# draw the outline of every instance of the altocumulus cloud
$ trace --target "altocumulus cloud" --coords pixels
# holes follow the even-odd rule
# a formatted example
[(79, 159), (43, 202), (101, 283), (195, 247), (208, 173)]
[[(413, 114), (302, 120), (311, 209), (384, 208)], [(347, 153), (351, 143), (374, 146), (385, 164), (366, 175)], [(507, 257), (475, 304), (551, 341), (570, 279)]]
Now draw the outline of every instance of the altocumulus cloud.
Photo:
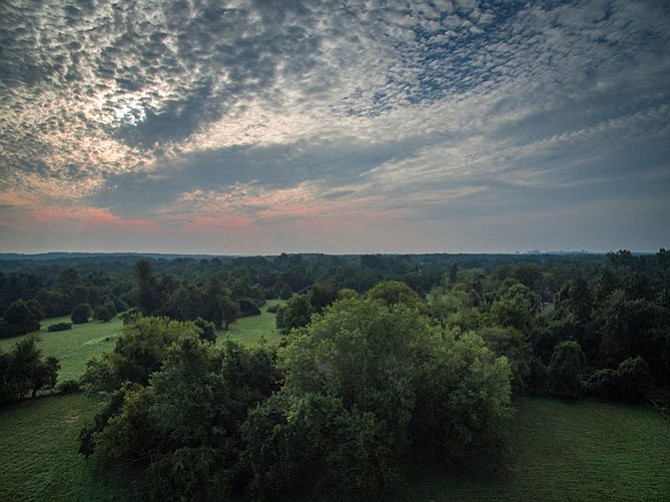
[(670, 8), (664, 0), (563, 2), (503, 1), (343, 2), (139, 1), (72, 0), (36, 2), (6, 1), (0, 6), (0, 245), (5, 250), (84, 249), (262, 253), (284, 251), (508, 251), (527, 248), (653, 249), (667, 244), (670, 178)]

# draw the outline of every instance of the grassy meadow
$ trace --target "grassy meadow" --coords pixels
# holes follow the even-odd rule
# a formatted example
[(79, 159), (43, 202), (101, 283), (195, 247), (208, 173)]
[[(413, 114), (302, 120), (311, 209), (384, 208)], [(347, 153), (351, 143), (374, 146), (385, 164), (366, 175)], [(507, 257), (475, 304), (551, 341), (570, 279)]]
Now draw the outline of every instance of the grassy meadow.
[[(34, 333), (42, 340), (39, 344), (44, 356), (54, 356), (59, 359), (61, 367), (58, 378), (59, 382), (71, 379), (78, 379), (85, 371), (87, 362), (93, 357), (98, 356), (113, 349), (115, 340), (121, 333), (123, 325), (121, 320), (117, 316), (110, 322), (93, 321), (83, 324), (74, 324), (71, 330), (55, 332), (47, 332), (48, 326), (61, 322), (70, 322), (69, 315), (42, 321), (40, 330)], [(14, 337), (0, 340), (0, 350), (9, 351), (21, 337)]]
[[(93, 357), (99, 356), (106, 352), (113, 350), (116, 338), (121, 334), (123, 327), (121, 319), (116, 317), (110, 322), (91, 321), (85, 324), (74, 324), (71, 330), (55, 332), (46, 331), (50, 325), (62, 322), (70, 322), (69, 315), (42, 321), (40, 330), (34, 333), (38, 335), (41, 340), (39, 344), (44, 356), (54, 356), (59, 359), (61, 367), (58, 378), (59, 382), (71, 379), (78, 379), (85, 371), (87, 362)], [(268, 307), (277, 304), (279, 300), (270, 300), (261, 310), (261, 315), (243, 318), (232, 324), (228, 331), (219, 331), (217, 344), (228, 338), (247, 345), (258, 343), (263, 337), (270, 344), (278, 343), (282, 337), (275, 328), (275, 315), (266, 311)], [(9, 351), (22, 337), (0, 339), (0, 350)]]
[(670, 500), (670, 423), (650, 406), (633, 405), (592, 401), (568, 402), (545, 398), (522, 398), (518, 403), (510, 434), (509, 451), (504, 465), (496, 472), (479, 472), (475, 469), (467, 469), (456, 472), (429, 466), (413, 467), (406, 488), (389, 499), (396, 500), (550, 500), (559, 501), (632, 500), (661, 501)]

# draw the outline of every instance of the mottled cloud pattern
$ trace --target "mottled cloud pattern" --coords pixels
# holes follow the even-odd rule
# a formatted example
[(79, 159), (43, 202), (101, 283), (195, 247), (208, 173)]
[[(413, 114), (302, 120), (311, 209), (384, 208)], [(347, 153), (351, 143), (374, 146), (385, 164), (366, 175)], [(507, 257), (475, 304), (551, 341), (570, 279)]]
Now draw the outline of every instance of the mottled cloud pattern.
[(670, 4), (662, 0), (554, 1), (329, 1), (67, 0), (36, 2), (10, 0), (0, 3), (0, 251), (121, 250), (228, 253), (318, 252), (509, 251), (529, 249), (653, 250), (668, 245), (670, 204)]

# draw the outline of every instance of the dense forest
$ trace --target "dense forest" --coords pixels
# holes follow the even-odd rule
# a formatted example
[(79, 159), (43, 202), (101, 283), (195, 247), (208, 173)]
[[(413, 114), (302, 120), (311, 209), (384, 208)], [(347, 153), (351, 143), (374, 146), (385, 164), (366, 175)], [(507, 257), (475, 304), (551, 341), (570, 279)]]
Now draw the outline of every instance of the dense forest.
[[(39, 392), (80, 390), (104, 397), (107, 405), (81, 433), (79, 451), (102, 462), (132, 465), (145, 471), (146, 491), (151, 498), (206, 499), (237, 491), (258, 498), (333, 485), (343, 490), (381, 490), (398, 480), (400, 464), (410, 458), (457, 464), (484, 453), (493, 465), (505, 450), (505, 432), (516, 396), (529, 393), (569, 399), (650, 400), (662, 409), (668, 402), (670, 383), (670, 253), (662, 249), (654, 255), (635, 255), (627, 251), (602, 255), (388, 255), (334, 256), (311, 254), (264, 257), (145, 257), (117, 255), (61, 256), (40, 260), (17, 257), (0, 261), (0, 337), (13, 337), (38, 330), (42, 319), (68, 315), (71, 321), (50, 325), (50, 331), (70, 329), (73, 323), (106, 322), (120, 314), (126, 324), (112, 351), (90, 361), (83, 378), (56, 387), (57, 359), (41, 357), (34, 337), (21, 338), (13, 351), (0, 354), (0, 402), (33, 397)], [(257, 315), (269, 299), (281, 299), (274, 307), (282, 342), (247, 348), (231, 341), (215, 346), (216, 336), (241, 317)]]

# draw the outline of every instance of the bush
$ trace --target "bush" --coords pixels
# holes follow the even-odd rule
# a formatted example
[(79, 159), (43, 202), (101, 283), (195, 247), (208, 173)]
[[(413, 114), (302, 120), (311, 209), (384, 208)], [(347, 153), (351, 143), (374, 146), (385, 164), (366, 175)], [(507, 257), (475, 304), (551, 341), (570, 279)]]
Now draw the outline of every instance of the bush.
[(279, 304), (275, 304), (275, 305), (270, 306), (266, 309), (268, 313), (276, 313), (280, 305)]
[(9, 326), (9, 332), (4, 326), (0, 331), (8, 332), (10, 336), (17, 336), (36, 331), (40, 329), (40, 321), (39, 323), (41, 309), (38, 302), (34, 300), (27, 302), (23, 300), (17, 300), (10, 305), (4, 313), (2, 317)]
[(55, 324), (54, 324), (48, 327), (47, 330), (49, 332), (55, 332), (64, 331), (72, 329), (72, 323), (68, 322), (63, 322)]
[(547, 370), (548, 383), (550, 392), (560, 397), (575, 398), (581, 395), (583, 388), (580, 378), (580, 374), (585, 363), (585, 357), (579, 343), (575, 341), (563, 341), (556, 346)]
[(74, 324), (80, 324), (87, 323), (91, 317), (92, 311), (91, 305), (87, 303), (83, 303), (75, 306), (72, 311), (71, 315), (71, 319)]
[(56, 390), (58, 393), (65, 394), (70, 394), (80, 392), (80, 383), (76, 380), (67, 380), (57, 385)]
[(625, 360), (618, 366), (617, 370), (607, 368), (596, 371), (589, 379), (587, 383), (587, 389), (593, 395), (607, 399), (622, 399), (635, 401), (646, 398), (653, 382), (646, 361), (642, 358), (638, 356), (634, 358), (629, 358)]
[(248, 298), (244, 298), (239, 301), (240, 311), (240, 317), (244, 317), (251, 316), (260, 315), (261, 313), (260, 309), (254, 300)]
[(113, 304), (103, 304), (105, 305), (100, 305), (95, 308), (94, 315), (94, 319), (104, 322), (108, 322), (112, 320), (115, 314), (115, 312)]

